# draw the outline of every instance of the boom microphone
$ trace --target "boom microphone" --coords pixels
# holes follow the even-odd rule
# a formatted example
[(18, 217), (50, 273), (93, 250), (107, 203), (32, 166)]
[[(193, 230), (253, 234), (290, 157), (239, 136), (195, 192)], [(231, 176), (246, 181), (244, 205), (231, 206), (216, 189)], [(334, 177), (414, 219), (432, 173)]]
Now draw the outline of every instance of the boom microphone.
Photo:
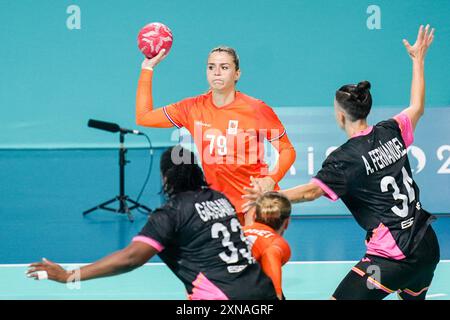
[(113, 123), (90, 119), (88, 122), (88, 127), (90, 127), (115, 133), (115, 132), (128, 133), (139, 135), (143, 135), (143, 133), (137, 130), (122, 128), (117, 124)]

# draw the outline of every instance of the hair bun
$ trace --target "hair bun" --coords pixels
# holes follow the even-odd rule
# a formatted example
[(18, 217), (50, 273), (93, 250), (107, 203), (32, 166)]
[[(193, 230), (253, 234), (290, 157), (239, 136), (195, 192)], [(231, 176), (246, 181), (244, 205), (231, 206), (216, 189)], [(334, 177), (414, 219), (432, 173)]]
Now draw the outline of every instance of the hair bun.
[(369, 90), (371, 87), (371, 85), (369, 81), (361, 81), (363, 82), (359, 82), (357, 86), (358, 90), (362, 91), (363, 90)]

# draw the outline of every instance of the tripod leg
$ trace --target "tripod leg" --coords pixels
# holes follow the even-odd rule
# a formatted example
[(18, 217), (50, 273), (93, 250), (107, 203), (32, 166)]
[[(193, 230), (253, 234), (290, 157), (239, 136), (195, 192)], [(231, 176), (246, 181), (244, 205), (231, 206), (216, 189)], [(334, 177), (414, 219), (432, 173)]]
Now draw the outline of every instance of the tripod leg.
[(127, 203), (128, 197), (126, 196), (119, 196), (120, 206), (118, 212), (127, 214), (128, 218), (130, 222), (134, 222), (134, 219), (131, 213), (131, 211)]
[[(120, 135), (119, 160), (119, 167), (120, 189), (120, 194), (115, 198), (105, 202), (82, 213), (84, 216), (95, 210), (100, 209), (111, 211), (118, 213), (122, 213), (127, 214), (129, 221), (132, 222), (134, 221), (131, 210), (138, 207), (142, 207), (149, 212), (152, 210), (140, 204), (135, 201), (127, 199), (129, 198), (125, 194), (125, 166), (128, 161), (127, 161), (125, 157), (127, 150), (124, 146), (124, 137), (125, 133), (121, 132)], [(115, 201), (119, 201), (119, 209), (112, 209), (105, 206)], [(130, 207), (128, 206), (127, 201), (129, 201), (135, 205)]]
[(134, 204), (135, 206), (131, 207), (134, 209), (135, 208), (142, 208), (148, 212), (151, 213), (153, 210), (144, 205), (141, 204), (137, 202), (136, 201), (129, 198), (126, 200)]
[(91, 212), (101, 208), (104, 206), (108, 205), (108, 204), (112, 203), (117, 200), (117, 197), (114, 198), (98, 205), (90, 209), (83, 212), (83, 214), (84, 216), (90, 213)]

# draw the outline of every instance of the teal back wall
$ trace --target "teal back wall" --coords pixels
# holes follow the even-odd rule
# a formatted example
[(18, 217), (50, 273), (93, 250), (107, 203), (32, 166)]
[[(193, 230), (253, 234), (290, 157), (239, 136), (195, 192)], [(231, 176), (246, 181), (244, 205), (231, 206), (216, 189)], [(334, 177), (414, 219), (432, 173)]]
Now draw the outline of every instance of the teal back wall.
[[(86, 127), (88, 118), (116, 122), (125, 127), (134, 127), (134, 104), (136, 85), (143, 57), (137, 48), (136, 39), (139, 29), (151, 21), (161, 21), (173, 30), (174, 44), (168, 58), (157, 67), (154, 78), (154, 100), (158, 107), (207, 90), (205, 63), (209, 50), (216, 45), (225, 44), (236, 48), (241, 58), (242, 77), (238, 87), (242, 91), (265, 101), (275, 107), (331, 106), (334, 91), (341, 85), (367, 79), (372, 82), (375, 106), (403, 106), (409, 102), (410, 62), (401, 42), (403, 36), (413, 42), (419, 24), (431, 23), (436, 29), (435, 42), (429, 53), (426, 69), (427, 77), (427, 107), (450, 106), (449, 74), (450, 40), (450, 1), (365, 1), (361, 0), (323, 1), (228, 0), (222, 1), (81, 0), (68, 1), (40, 0), (0, 0), (0, 108), (0, 148), (40, 148), (105, 147), (115, 145), (118, 137)], [(172, 129), (146, 129), (156, 146), (171, 144)], [(77, 5), (81, 11), (81, 29), (69, 30), (65, 22), (72, 14), (65, 12), (70, 5)], [(369, 30), (367, 9), (372, 3), (380, 7), (381, 29)], [(127, 141), (132, 145), (144, 145), (145, 141), (131, 136)]]
[[(425, 208), (436, 214), (449, 213), (450, 175), (450, 89), (450, 0), (337, 0), (231, 0), (223, 1), (187, 0), (0, 0), (0, 216), (0, 263), (28, 263), (44, 256), (59, 262), (82, 262), (93, 261), (126, 245), (145, 223), (147, 217), (134, 210), (135, 224), (129, 223), (126, 217), (99, 210), (83, 219), (81, 212), (118, 194), (118, 135), (86, 127), (89, 118), (115, 122), (124, 127), (135, 128), (135, 92), (143, 56), (137, 48), (137, 35), (141, 27), (150, 22), (161, 21), (172, 29), (174, 41), (170, 54), (154, 71), (154, 102), (159, 107), (206, 91), (205, 62), (211, 48), (223, 44), (235, 47), (240, 55), (242, 75), (238, 85), (239, 90), (265, 101), (279, 114), (297, 151), (297, 160), (280, 185), (285, 188), (308, 181), (320, 167), (328, 147), (345, 143), (346, 135), (335, 126), (332, 105), (334, 92), (341, 85), (366, 79), (371, 81), (375, 107), (369, 119), (372, 123), (393, 115), (409, 103), (411, 64), (402, 43), (402, 37), (414, 42), (419, 24), (431, 23), (436, 29), (436, 37), (426, 61), (427, 95), (427, 111), (417, 130), (414, 145), (409, 153), (415, 179), (421, 188), (421, 198)], [(298, 246), (294, 260), (354, 260), (361, 250), (353, 239), (355, 222), (338, 227), (338, 222), (329, 219), (323, 221), (296, 220), (286, 234), (288, 241)], [(159, 161), (163, 147), (178, 142), (178, 130), (138, 128), (148, 133), (156, 149), (151, 176), (140, 202), (154, 208), (161, 203)], [(150, 164), (145, 138), (127, 135), (126, 146), (133, 149), (126, 156), (131, 162), (126, 168), (126, 194), (136, 200)], [(343, 204), (321, 199), (313, 203), (296, 205), (294, 215), (350, 214)], [(69, 30), (66, 23), (71, 16), (66, 9), (75, 4), (81, 11), (81, 29)], [(369, 5), (377, 5), (381, 11), (381, 29), (370, 30), (366, 25), (372, 14), (367, 12)], [(440, 217), (435, 228), (439, 237), (444, 240), (449, 230)], [(442, 246), (442, 258), (449, 259), (449, 249)], [(324, 225), (328, 236), (323, 238)]]

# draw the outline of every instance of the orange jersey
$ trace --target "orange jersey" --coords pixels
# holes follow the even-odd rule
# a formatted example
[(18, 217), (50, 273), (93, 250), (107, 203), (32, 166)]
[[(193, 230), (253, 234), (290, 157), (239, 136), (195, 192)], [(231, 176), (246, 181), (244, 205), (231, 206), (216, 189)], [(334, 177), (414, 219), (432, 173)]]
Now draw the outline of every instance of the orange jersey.
[[(151, 83), (152, 72), (143, 69), (139, 83), (137, 96), (136, 113), (137, 123), (141, 125), (163, 127), (175, 126), (179, 128), (184, 127), (190, 132), (199, 153), (200, 161), (207, 181), (212, 188), (225, 194), (230, 200), (238, 213), (246, 200), (240, 197), (245, 193), (243, 188), (250, 185), (250, 175), (256, 178), (270, 175), (277, 183), (295, 160), (295, 152), (286, 135), (285, 129), (272, 109), (263, 102), (240, 92), (236, 92), (234, 102), (221, 107), (214, 105), (211, 92), (177, 102), (156, 110), (152, 110)], [(278, 151), (285, 150), (285, 154), (281, 157), (283, 162), (275, 171), (269, 173), (268, 167), (264, 160), (264, 138), (272, 143)]]
[(270, 227), (264, 224), (255, 222), (251, 225), (243, 227), (245, 235), (252, 245), (252, 255), (261, 265), (266, 275), (271, 278), (278, 296), (282, 294), (282, 266), (290, 260), (291, 253), (290, 246), (284, 238), (278, 234)]

